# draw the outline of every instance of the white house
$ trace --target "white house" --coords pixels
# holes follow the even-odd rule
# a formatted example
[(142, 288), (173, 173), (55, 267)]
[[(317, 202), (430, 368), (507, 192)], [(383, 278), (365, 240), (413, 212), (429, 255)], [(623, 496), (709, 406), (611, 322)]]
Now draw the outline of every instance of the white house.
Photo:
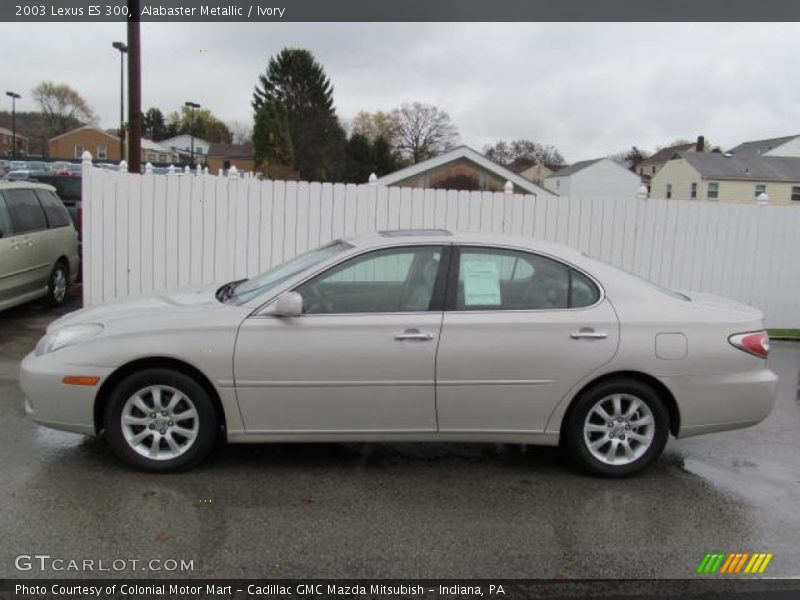
[(142, 160), (146, 162), (173, 163), (179, 162), (179, 157), (178, 152), (174, 150), (162, 143), (156, 142), (146, 138), (141, 138), (141, 144)]
[[(164, 146), (171, 149), (179, 154), (182, 162), (191, 162), (192, 136), (185, 134), (176, 136), (158, 142)], [(193, 141), (195, 162), (204, 163), (211, 143), (194, 135)]]
[(731, 149), (729, 152), (738, 158), (750, 158), (760, 156), (795, 157), (800, 157), (800, 135), (793, 135), (776, 138), (745, 142)]
[(545, 187), (551, 191), (560, 195), (583, 196), (594, 196), (628, 198), (635, 197), (642, 184), (639, 176), (610, 159), (605, 158), (590, 160), (578, 162), (550, 174), (544, 181)]

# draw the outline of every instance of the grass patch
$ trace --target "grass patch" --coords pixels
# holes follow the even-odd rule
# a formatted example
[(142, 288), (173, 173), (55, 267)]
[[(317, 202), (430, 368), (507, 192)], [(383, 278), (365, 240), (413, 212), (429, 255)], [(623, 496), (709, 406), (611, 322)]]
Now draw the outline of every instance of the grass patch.
[(772, 337), (789, 337), (800, 338), (800, 329), (768, 329), (768, 334)]

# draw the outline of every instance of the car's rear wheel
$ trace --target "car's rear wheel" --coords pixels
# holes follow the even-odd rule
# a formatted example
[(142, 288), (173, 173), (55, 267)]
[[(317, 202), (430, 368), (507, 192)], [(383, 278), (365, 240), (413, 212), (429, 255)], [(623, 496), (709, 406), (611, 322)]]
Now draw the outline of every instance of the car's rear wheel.
[(48, 283), (48, 303), (52, 306), (56, 307), (61, 306), (65, 303), (69, 285), (69, 272), (68, 268), (63, 261), (59, 261), (52, 269)]
[(129, 376), (120, 382), (111, 392), (105, 413), (104, 425), (107, 439), (114, 452), (125, 462), (137, 468), (160, 472), (187, 469), (204, 459), (213, 448), (219, 420), (209, 394), (200, 384), (181, 372), (170, 369), (147, 369)]
[(564, 442), (573, 457), (582, 468), (596, 475), (610, 477), (624, 477), (640, 471), (660, 456), (666, 444), (669, 430), (669, 415), (658, 393), (650, 386), (636, 379), (620, 378), (605, 381), (585, 391), (576, 401), (569, 414), (564, 431)]

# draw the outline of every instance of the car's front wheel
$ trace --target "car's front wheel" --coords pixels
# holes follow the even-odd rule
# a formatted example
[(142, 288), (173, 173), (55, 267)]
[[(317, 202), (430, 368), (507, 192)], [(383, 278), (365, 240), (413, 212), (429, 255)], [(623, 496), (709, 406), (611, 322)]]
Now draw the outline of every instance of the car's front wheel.
[(141, 371), (125, 378), (112, 390), (106, 407), (104, 423), (107, 440), (114, 451), (123, 461), (137, 468), (160, 472), (187, 469), (204, 459), (213, 449), (219, 422), (214, 406), (207, 391), (191, 377), (175, 370), (154, 368)]
[(666, 444), (669, 430), (669, 415), (660, 397), (652, 387), (636, 379), (620, 378), (603, 382), (589, 389), (578, 398), (570, 413), (564, 429), (564, 442), (573, 457), (581, 467), (593, 474), (608, 477), (624, 477), (642, 470), (660, 456)]

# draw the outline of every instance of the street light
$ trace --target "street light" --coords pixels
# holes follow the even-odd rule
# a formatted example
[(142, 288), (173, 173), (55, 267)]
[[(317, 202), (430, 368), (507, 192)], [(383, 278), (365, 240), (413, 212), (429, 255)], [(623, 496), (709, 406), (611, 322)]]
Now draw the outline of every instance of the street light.
[(198, 103), (187, 101), (184, 106), (191, 108), (190, 136), (191, 143), (190, 156), (190, 164), (193, 169), (194, 167), (194, 110), (201, 107)]
[(7, 90), (6, 95), (12, 98), (12, 160), (16, 160), (16, 149), (17, 145), (16, 140), (16, 132), (15, 109), (15, 104), (16, 100), (21, 98), (21, 95)]
[(120, 160), (124, 160), (124, 139), (125, 135), (124, 126), (124, 56), (128, 51), (128, 46), (121, 42), (115, 42), (112, 43), (112, 47), (120, 52), (120, 137)]

